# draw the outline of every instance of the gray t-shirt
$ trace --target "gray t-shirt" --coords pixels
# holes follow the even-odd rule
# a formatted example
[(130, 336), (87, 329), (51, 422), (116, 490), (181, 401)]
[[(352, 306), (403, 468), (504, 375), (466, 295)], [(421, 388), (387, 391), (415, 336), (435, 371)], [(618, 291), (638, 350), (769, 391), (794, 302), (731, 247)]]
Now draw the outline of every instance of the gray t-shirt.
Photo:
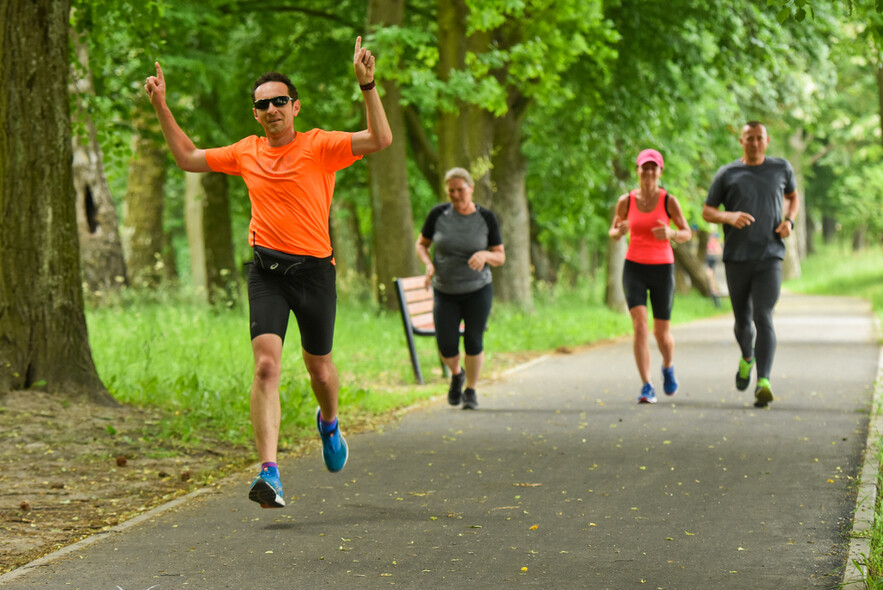
[(492, 282), (491, 271), (488, 265), (478, 272), (468, 266), (468, 260), (475, 253), (503, 243), (496, 218), (492, 212), (476, 204), (476, 211), (468, 215), (460, 215), (449, 202), (435, 206), (430, 212), (421, 231), (423, 237), (432, 241), (434, 246), (433, 259), (435, 273), (432, 279), (433, 288), (443, 293), (457, 294), (474, 292)]
[(723, 204), (726, 211), (742, 211), (752, 215), (756, 220), (740, 230), (728, 224), (723, 224), (724, 234), (723, 261), (748, 261), (770, 259), (785, 259), (785, 246), (783, 239), (774, 231), (783, 219), (783, 196), (796, 191), (796, 182), (792, 166), (786, 159), (767, 157), (761, 165), (750, 166), (739, 160), (720, 167), (709, 189), (705, 204), (715, 208)]

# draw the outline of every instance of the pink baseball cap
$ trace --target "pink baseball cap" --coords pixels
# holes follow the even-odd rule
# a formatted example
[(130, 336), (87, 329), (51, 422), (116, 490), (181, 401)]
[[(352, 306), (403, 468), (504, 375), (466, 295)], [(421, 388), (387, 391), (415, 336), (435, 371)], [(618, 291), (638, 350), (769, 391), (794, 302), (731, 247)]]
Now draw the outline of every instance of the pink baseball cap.
[(636, 163), (639, 167), (648, 162), (655, 162), (660, 168), (664, 168), (664, 163), (662, 155), (657, 150), (651, 149), (645, 149), (639, 153)]

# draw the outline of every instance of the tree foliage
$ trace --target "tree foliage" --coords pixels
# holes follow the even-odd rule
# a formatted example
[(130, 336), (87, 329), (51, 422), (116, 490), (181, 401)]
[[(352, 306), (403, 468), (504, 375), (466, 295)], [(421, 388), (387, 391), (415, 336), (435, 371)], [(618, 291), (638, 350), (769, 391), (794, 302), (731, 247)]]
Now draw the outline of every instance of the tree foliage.
[[(725, 10), (703, 0), (639, 1), (468, 0), (467, 32), (473, 40), (462, 68), (439, 77), (437, 6), (430, 0), (408, 1), (401, 24), (377, 29), (365, 39), (378, 57), (378, 75), (397, 84), (410, 126), (430, 148), (437, 145), (436, 124), (441, 114), (475, 106), (502, 118), (518, 95), (530, 104), (520, 129), (533, 238), (562, 276), (581, 277), (601, 263), (610, 208), (618, 195), (633, 182), (633, 157), (642, 147), (658, 147), (667, 158), (663, 183), (680, 198), (691, 221), (704, 225), (698, 217), (705, 189), (718, 166), (739, 156), (736, 129), (746, 119), (764, 119), (774, 136), (773, 155), (794, 156), (785, 149), (792, 130), (799, 128), (807, 133), (807, 183), (826, 176), (825, 192), (806, 187), (817, 210), (849, 215), (839, 204), (860, 180), (872, 178), (873, 150), (851, 141), (873, 118), (856, 116), (873, 103), (873, 80), (843, 69), (849, 58), (840, 45), (860, 46), (865, 60), (879, 59), (874, 37), (878, 29), (878, 1), (736, 0)], [(360, 124), (361, 108), (347, 57), (355, 34), (365, 34), (367, 2), (318, 0), (274, 5), (268, 20), (265, 4), (242, 0), (128, 3), (111, 0), (75, 0), (77, 28), (88, 32), (97, 74), (96, 116), (103, 120), (103, 140), (116, 156), (125, 151), (132, 102), (140, 99), (141, 83), (157, 58), (166, 66), (172, 109), (200, 146), (221, 145), (259, 131), (249, 112), (250, 81), (267, 69), (286, 71), (298, 86), (304, 107), (297, 126), (353, 130)], [(359, 244), (372, 244), (371, 202), (364, 170), (356, 166), (339, 173), (336, 195), (358, 219)], [(417, 227), (439, 197), (432, 170), (414, 149), (408, 149), (409, 189)], [(242, 258), (248, 205), (242, 185), (232, 183), (234, 238)], [(110, 165), (114, 184), (125, 183), (123, 167)], [(183, 182), (170, 176), (171, 194), (183, 193)], [(848, 113), (849, 125), (837, 123)]]

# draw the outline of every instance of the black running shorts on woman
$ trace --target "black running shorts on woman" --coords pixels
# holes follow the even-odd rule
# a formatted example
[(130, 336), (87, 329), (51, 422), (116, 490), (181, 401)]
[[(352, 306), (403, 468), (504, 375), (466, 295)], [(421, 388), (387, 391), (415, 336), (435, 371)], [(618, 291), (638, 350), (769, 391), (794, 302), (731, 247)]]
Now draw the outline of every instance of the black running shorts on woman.
[(302, 348), (309, 354), (319, 356), (328, 354), (332, 350), (337, 298), (336, 287), (336, 271), (334, 265), (327, 261), (317, 266), (288, 275), (276, 274), (251, 266), (248, 279), (248, 288), (251, 338), (267, 333), (279, 335), (284, 341), (290, 313), (294, 313), (300, 331)]
[(460, 325), (462, 319), (464, 326), (463, 340), (465, 353), (470, 356), (475, 356), (483, 352), (483, 337), (492, 305), (493, 293), (493, 284), (489, 283), (482, 288), (470, 293), (447, 294), (436, 290), (434, 294), (434, 307), (433, 311), (437, 343), (440, 354), (446, 358), (454, 357), (459, 353)]
[(665, 320), (670, 320), (673, 305), (674, 283), (674, 264), (641, 264), (629, 260), (625, 260), (622, 278), (623, 287), (626, 300), (629, 309), (639, 306), (646, 306), (648, 290), (654, 319)]

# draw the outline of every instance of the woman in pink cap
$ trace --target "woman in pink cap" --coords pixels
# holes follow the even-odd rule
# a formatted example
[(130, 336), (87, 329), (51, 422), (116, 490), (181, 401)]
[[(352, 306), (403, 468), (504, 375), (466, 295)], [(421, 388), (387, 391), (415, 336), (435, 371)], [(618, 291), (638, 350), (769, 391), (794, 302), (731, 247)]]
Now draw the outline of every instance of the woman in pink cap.
[[(692, 234), (677, 199), (658, 185), (664, 166), (662, 154), (652, 149), (645, 149), (637, 156), (636, 165), (641, 187), (621, 196), (618, 200), (609, 234), (612, 239), (617, 240), (630, 233), (622, 279), (625, 296), (634, 327), (634, 353), (642, 384), (638, 403), (656, 403), (657, 399), (651, 380), (647, 299), (648, 291), (653, 313), (653, 332), (663, 359), (662, 372), (664, 393), (673, 396), (679, 387), (674, 373), (674, 340), (670, 331), (670, 321), (674, 292), (674, 256), (670, 241), (681, 243), (688, 241)], [(677, 229), (671, 227), (673, 221)]]

